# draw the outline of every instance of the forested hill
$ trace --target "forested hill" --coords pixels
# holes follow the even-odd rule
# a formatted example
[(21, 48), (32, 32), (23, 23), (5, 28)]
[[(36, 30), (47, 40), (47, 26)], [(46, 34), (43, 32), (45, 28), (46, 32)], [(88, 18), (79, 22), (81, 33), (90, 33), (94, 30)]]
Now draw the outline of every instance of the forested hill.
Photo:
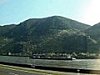
[[(95, 36), (91, 34), (93, 33), (88, 31), (92, 29), (93, 28), (95, 28), (95, 26), (92, 27), (89, 25), (84, 24), (71, 19), (59, 16), (50, 16), (52, 17), (40, 18), (32, 18), (20, 23), (20, 24), (15, 25), (11, 24), (13, 25), (0, 26), (0, 54), (6, 55), (7, 54), (10, 52), (13, 54), (27, 55), (31, 55), (33, 53), (62, 53), (67, 52), (65, 53), (78, 52), (95, 52), (99, 50), (99, 47), (96, 45), (100, 45), (98, 44), (98, 40), (95, 38), (93, 37)], [(98, 32), (100, 32), (99, 29), (99, 27), (96, 28), (98, 28)], [(98, 36), (99, 36), (99, 34), (95, 35)]]

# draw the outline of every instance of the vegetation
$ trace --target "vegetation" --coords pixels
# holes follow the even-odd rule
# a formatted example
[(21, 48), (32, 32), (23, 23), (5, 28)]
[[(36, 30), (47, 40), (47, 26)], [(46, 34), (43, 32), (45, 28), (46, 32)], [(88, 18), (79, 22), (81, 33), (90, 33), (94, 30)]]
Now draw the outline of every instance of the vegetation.
[(71, 53), (75, 52), (78, 53), (82, 52), (84, 53), (88, 52), (93, 53), (98, 53), (100, 49), (99, 47), (100, 43), (100, 32), (99, 27), (100, 29), (100, 24), (95, 25), (91, 27), (91, 26), (75, 21), (70, 19), (59, 16), (51, 16), (53, 17), (49, 17), (40, 19), (29, 19), (17, 25), (12, 25), (0, 26), (0, 53), (1, 55), (5, 55), (9, 54), (9, 52), (13, 55), (21, 55), (27, 56), (38, 53)]

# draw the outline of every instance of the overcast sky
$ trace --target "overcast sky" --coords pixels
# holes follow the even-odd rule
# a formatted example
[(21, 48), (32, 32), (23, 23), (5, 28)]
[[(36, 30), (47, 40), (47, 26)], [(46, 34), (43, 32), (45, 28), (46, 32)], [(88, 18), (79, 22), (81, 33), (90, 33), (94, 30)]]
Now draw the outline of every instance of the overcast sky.
[(27, 19), (32, 18), (39, 18), (51, 16), (56, 15), (66, 17), (71, 19), (76, 20), (80, 22), (88, 24), (93, 25), (99, 22), (100, 22), (100, 0), (0, 0), (0, 25), (13, 24), (19, 23)]

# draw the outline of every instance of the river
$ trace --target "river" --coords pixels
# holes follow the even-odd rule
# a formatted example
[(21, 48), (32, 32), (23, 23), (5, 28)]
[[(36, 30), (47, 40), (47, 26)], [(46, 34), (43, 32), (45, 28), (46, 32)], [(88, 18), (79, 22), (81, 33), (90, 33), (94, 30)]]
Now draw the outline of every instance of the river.
[(91, 69), (100, 70), (100, 59), (82, 59), (68, 60), (53, 60), (39, 59), (31, 59), (28, 57), (20, 57), (16, 56), (18, 57), (14, 56), (0, 56), (0, 62), (7, 62), (11, 63), (26, 64), (32, 64), (37, 65), (48, 66), (52, 66), (55, 67), (53, 66), (58, 67), (75, 68), (86, 69)]
[(48, 60), (40, 59), (36, 59), (34, 60), (32, 59), (30, 60), (32, 64), (38, 65), (49, 66), (61, 67), (72, 68), (76, 68), (85, 69), (89, 69), (100, 70), (100, 59), (82, 59), (68, 60)]

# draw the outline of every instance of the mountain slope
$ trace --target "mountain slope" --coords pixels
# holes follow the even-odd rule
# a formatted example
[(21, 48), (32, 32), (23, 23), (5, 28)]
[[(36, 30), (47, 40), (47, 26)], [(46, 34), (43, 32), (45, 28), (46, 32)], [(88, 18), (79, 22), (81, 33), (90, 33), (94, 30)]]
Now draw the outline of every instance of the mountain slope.
[(93, 39), (94, 39), (95, 44), (93, 46), (90, 42), (91, 45), (90, 46), (91, 48), (89, 49), (95, 50), (99, 52), (100, 48), (100, 23), (99, 23), (97, 24), (96, 24), (88, 29), (86, 30), (85, 31), (86, 35)]
[(0, 49), (2, 53), (7, 54), (8, 52), (15, 53), (21, 53), (25, 55), (29, 55), (33, 53), (38, 53), (59, 52), (86, 52), (87, 48), (86, 43), (87, 38), (90, 42), (91, 40), (91, 38), (89, 38), (82, 32), (81, 31), (88, 29), (90, 26), (73, 20), (59, 16), (54, 16), (50, 17), (37, 19), (29, 19), (25, 21), (20, 23), (20, 24), (13, 26), (15, 27), (11, 26), (10, 28), (6, 29), (3, 26), (0, 30), (1, 31), (3, 31), (0, 34), (4, 33), (3, 34), (3, 37), (2, 35), (0, 36), (3, 41), (0, 42), (1, 46)]
[(100, 39), (100, 23), (99, 23), (97, 24), (96, 24), (85, 31), (88, 35), (94, 39)]
[(49, 17), (41, 19), (30, 19), (23, 22), (18, 25), (13, 29), (10, 31), (12, 33), (6, 33), (9, 34), (9, 37), (15, 37), (13, 36), (19, 37), (17, 38), (23, 37), (23, 40), (25, 36), (32, 36), (33, 35), (34, 36), (35, 34), (36, 38), (42, 35), (44, 36), (47, 35), (47, 36), (51, 34), (51, 36), (53, 32), (54, 33), (58, 32), (58, 30), (62, 30), (71, 29), (79, 31), (84, 30), (90, 27), (89, 25), (83, 24), (73, 20), (69, 19), (59, 16), (51, 16), (53, 17)]

